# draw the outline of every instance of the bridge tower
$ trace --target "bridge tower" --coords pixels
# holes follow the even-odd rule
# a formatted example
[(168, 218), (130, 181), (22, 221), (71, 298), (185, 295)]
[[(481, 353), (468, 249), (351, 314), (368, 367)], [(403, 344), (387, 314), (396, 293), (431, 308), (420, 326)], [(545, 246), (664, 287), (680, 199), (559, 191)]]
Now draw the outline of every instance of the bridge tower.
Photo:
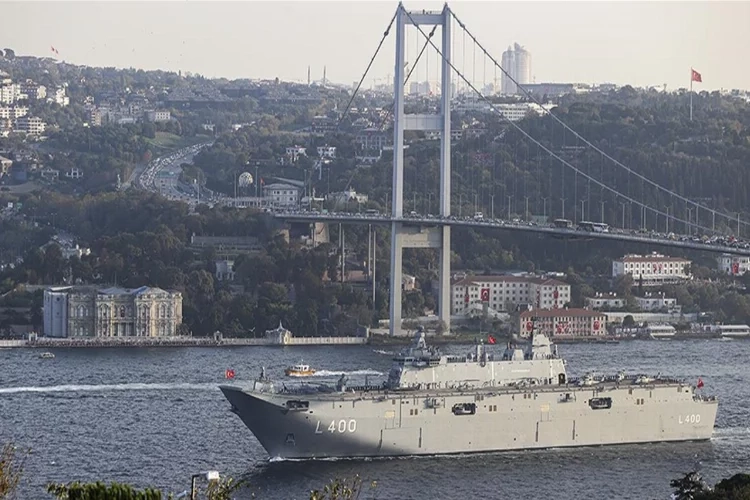
[[(451, 13), (446, 4), (441, 12), (422, 11), (406, 13), (403, 5), (399, 4), (396, 19), (396, 48), (394, 86), (394, 141), (392, 197), (390, 296), (390, 335), (401, 335), (402, 303), (402, 254), (404, 248), (436, 248), (439, 252), (439, 296), (438, 301), (439, 317), (445, 326), (446, 334), (450, 328), (450, 226), (437, 223), (429, 227), (411, 224), (403, 219), (404, 145), (404, 130), (435, 131), (440, 132), (440, 176), (439, 215), (445, 218), (450, 215), (450, 151), (451, 129), (450, 104), (452, 90), (451, 81), (451, 68), (448, 62), (451, 56)], [(440, 114), (404, 114), (406, 25), (431, 26), (440, 26), (442, 31), (441, 53), (445, 56), (442, 62)]]

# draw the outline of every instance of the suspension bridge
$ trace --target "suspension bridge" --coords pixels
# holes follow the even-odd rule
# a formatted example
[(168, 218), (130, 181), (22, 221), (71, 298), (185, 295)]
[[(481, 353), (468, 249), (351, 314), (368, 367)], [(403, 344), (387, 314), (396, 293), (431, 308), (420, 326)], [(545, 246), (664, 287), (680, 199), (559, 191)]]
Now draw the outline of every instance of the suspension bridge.
[[(693, 199), (651, 179), (616, 158), (575, 130), (524, 88), (492, 55), (447, 4), (439, 11), (409, 11), (399, 4), (344, 112), (348, 112), (386, 38), (395, 30), (394, 99), (387, 116), (393, 118), (393, 166), (389, 213), (353, 213), (305, 211), (282, 211), (274, 213), (275, 217), (291, 222), (385, 225), (390, 227), (390, 283), (397, 286), (390, 286), (390, 333), (397, 336), (401, 331), (402, 253), (404, 248), (433, 248), (439, 252), (439, 279), (438, 314), (446, 329), (450, 329), (450, 257), (451, 227), (466, 227), (531, 232), (553, 236), (621, 241), (746, 256), (750, 256), (750, 244), (740, 237), (750, 232), (737, 207), (735, 213), (722, 210), (714, 203)], [(548, 196), (524, 190), (524, 195), (508, 194), (509, 188), (496, 180), (494, 171), (488, 186), (475, 179), (475, 212), (479, 212), (479, 191), (483, 191), (481, 207), (490, 207), (489, 217), (476, 213), (467, 217), (461, 215), (463, 203), (451, 196), (452, 123), (451, 106), (457, 101), (475, 101), (504, 121), (527, 151), (535, 150), (538, 157), (560, 168), (560, 178), (553, 180), (550, 172)], [(431, 214), (432, 199), (420, 215), (417, 211), (415, 196), (411, 212), (405, 212), (404, 134), (411, 131), (439, 136), (439, 179), (414, 178), (413, 183), (437, 182), (436, 214)], [(588, 153), (588, 165), (583, 165), (552, 140), (534, 136), (524, 122), (508, 119), (487, 91), (487, 64), (496, 81), (499, 73), (514, 83), (526, 101), (537, 104), (546, 118), (574, 143), (571, 149)], [(439, 104), (434, 114), (405, 113), (405, 87), (411, 76), (422, 69), (428, 75), (431, 57), (435, 60), (431, 68), (438, 74)], [(538, 223), (528, 220), (530, 199), (535, 200), (537, 214), (543, 201), (545, 219), (549, 200), (551, 217), (571, 224)], [(507, 217), (495, 217), (494, 196), (508, 200)], [(513, 217), (512, 201), (526, 198), (525, 218)], [(415, 34), (414, 61), (407, 61), (408, 31)], [(587, 222), (592, 216), (591, 207), (601, 205), (601, 212), (598, 223)], [(591, 156), (601, 163), (599, 173), (591, 168)], [(476, 77), (478, 52), (482, 69), (481, 81)], [(573, 175), (573, 200), (569, 180), (567, 196), (565, 182)], [(454, 47), (459, 36), (463, 42), (459, 51)], [(638, 228), (626, 227), (638, 219)], [(634, 219), (633, 207), (640, 211)], [(456, 206), (460, 215), (451, 214)], [(626, 225), (626, 206), (630, 210)]]

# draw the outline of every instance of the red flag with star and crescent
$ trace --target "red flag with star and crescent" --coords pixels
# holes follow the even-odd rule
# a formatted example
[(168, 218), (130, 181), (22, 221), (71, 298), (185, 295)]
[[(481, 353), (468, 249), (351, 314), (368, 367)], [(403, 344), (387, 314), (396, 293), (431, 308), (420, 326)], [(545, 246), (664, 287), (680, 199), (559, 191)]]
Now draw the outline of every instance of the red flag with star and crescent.
[(696, 82), (701, 82), (702, 84), (702, 77), (700, 73), (691, 68), (691, 81)]

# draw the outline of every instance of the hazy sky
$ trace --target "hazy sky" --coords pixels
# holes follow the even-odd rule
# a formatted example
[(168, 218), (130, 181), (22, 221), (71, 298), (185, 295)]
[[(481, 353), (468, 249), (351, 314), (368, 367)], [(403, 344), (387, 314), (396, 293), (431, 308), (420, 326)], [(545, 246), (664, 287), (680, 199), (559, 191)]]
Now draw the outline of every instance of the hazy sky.
[[(361, 76), (398, 3), (350, 1), (344, 2), (221, 2), (217, 1), (135, 2), (33, 2), (2, 2), (3, 21), (0, 46), (14, 48), (19, 55), (52, 56), (50, 46), (57, 47), (60, 59), (77, 64), (191, 71), (212, 76), (306, 80), (308, 64), (312, 67), (312, 79), (320, 79), (325, 64), (328, 80), (349, 84)], [(453, 11), (499, 61), (503, 50), (516, 41), (532, 52), (532, 73), (536, 82), (613, 82), (618, 84), (688, 86), (690, 66), (702, 73), (704, 84), (696, 84), (695, 89), (750, 88), (750, 2), (603, 2), (486, 2), (452, 1)], [(462, 62), (462, 33), (456, 28), (454, 56), (461, 70), (480, 84), (495, 79), (491, 65), (483, 66), (479, 51), (474, 65), (472, 48), (467, 43), (466, 62)], [(369, 87), (373, 78), (393, 74), (395, 29), (385, 43), (366, 82)], [(438, 56), (433, 52), (412, 79), (435, 80)], [(407, 9), (442, 9), (442, 2), (404, 2)], [(408, 60), (413, 59), (420, 35), (412, 28), (407, 40)]]

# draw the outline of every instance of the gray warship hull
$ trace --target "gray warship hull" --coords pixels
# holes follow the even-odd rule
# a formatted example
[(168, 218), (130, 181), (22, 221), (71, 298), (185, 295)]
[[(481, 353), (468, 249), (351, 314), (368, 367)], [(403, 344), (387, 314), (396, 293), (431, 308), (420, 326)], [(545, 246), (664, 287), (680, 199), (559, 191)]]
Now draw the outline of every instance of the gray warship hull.
[(648, 384), (625, 380), (588, 386), (565, 384), (523, 388), (498, 387), (468, 390), (349, 391), (340, 393), (315, 394), (264, 392), (232, 385), (221, 386), (222, 391), (231, 404), (232, 411), (239, 416), (272, 458), (295, 459), (370, 457), (452, 454), (530, 449), (705, 440), (711, 439), (718, 406), (717, 399), (700, 396), (692, 386), (675, 381), (656, 381)]

